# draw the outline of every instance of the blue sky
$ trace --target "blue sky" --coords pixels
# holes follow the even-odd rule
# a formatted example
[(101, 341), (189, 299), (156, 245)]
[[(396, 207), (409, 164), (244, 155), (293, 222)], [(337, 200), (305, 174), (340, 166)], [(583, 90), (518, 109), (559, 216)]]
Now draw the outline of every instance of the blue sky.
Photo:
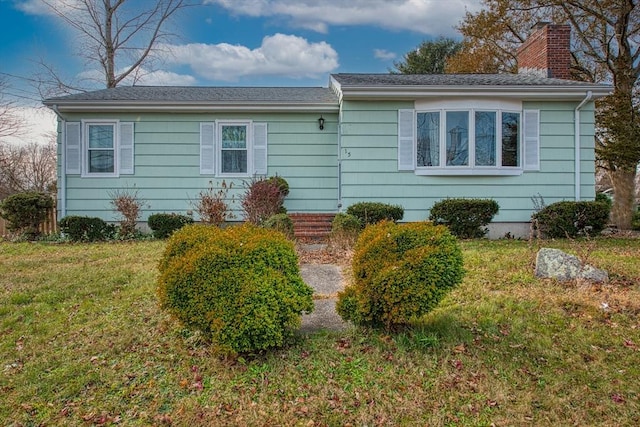
[[(348, 72), (384, 73), (406, 52), (418, 46), (421, 42), (438, 36), (459, 37), (453, 27), (462, 19), (466, 11), (477, 11), (481, 0), (194, 0), (203, 3), (183, 11), (171, 24), (171, 29), (177, 36), (167, 43), (155, 69), (149, 71), (137, 84), (159, 85), (256, 86), (327, 86), (329, 73)], [(37, 91), (25, 81), (41, 70), (38, 65), (41, 60), (52, 66), (68, 79), (94, 75), (95, 69), (78, 56), (78, 36), (49, 11), (41, 0), (0, 0), (0, 75), (7, 77), (12, 88), (8, 95), (17, 95), (20, 103), (36, 103), (38, 98)], [(151, 0), (132, 0), (138, 3)], [(51, 0), (61, 2), (75, 0)]]

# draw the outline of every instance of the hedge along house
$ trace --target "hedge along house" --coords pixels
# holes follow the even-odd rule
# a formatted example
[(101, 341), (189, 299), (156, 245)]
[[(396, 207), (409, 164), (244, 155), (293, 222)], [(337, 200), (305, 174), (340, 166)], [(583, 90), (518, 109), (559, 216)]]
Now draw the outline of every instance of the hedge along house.
[(359, 201), (377, 201), (404, 206), (406, 221), (425, 220), (433, 203), (451, 197), (493, 198), (501, 207), (490, 228), (492, 236), (527, 234), (535, 197), (542, 197), (546, 203), (562, 200), (592, 200), (595, 195), (594, 128), (594, 99), (609, 94), (611, 87), (569, 80), (569, 26), (540, 24), (519, 50), (520, 74), (453, 75), (333, 74), (328, 88), (172, 87), (120, 87), (44, 100), (59, 116), (58, 215), (89, 215), (114, 220), (109, 196), (116, 190), (135, 188), (147, 205), (142, 219), (155, 212), (188, 212), (200, 191), (232, 182), (236, 211), (243, 182), (257, 176), (282, 175), (289, 183), (291, 192), (284, 203), (289, 212), (307, 214), (334, 214)]

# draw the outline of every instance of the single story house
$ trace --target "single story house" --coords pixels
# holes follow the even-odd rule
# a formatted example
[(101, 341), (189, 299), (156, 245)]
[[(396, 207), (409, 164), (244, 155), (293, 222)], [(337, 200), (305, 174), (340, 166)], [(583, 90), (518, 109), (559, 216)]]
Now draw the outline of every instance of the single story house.
[(543, 24), (536, 26), (518, 54), (521, 73), (460, 75), (333, 74), (327, 87), (121, 87), (52, 98), (43, 101), (59, 116), (58, 185), (58, 215), (94, 215), (113, 222), (115, 218), (109, 199), (115, 190), (135, 188), (146, 205), (141, 220), (156, 212), (188, 213), (201, 190), (232, 182), (236, 212), (244, 180), (263, 175), (284, 177), (291, 187), (285, 205), (289, 212), (334, 214), (359, 201), (377, 201), (401, 205), (405, 210), (405, 221), (425, 220), (432, 204), (446, 198), (493, 198), (501, 207), (490, 228), (492, 236), (527, 234), (535, 198), (542, 197), (546, 203), (562, 200), (593, 200), (595, 195), (594, 132), (594, 100), (611, 92), (611, 86), (572, 81), (569, 77), (569, 26)]

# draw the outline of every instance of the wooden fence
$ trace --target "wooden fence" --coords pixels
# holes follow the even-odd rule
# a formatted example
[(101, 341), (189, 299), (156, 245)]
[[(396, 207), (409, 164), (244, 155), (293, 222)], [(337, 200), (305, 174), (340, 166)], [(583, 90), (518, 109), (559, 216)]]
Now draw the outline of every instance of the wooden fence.
[[(39, 229), (42, 234), (51, 234), (59, 231), (57, 220), (57, 210), (55, 206), (47, 210), (46, 219), (41, 225)], [(7, 224), (5, 220), (0, 217), (0, 237), (4, 237), (10, 234), (7, 228)]]

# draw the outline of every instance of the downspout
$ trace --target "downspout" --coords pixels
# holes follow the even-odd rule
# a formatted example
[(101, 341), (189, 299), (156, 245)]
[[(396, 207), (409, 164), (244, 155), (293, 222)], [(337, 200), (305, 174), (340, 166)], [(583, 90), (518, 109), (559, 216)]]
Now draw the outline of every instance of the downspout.
[(58, 206), (60, 213), (59, 218), (64, 218), (66, 215), (66, 171), (65, 164), (66, 160), (65, 156), (66, 140), (65, 142), (66, 121), (59, 112), (57, 105), (53, 104), (51, 108), (57, 116), (61, 124), (60, 139), (60, 182), (58, 186), (59, 194), (59, 206)]
[(592, 96), (592, 91), (587, 91), (586, 96), (574, 110), (574, 120), (575, 156), (575, 196), (575, 201), (581, 201), (581, 176), (580, 178), (581, 170), (581, 139), (580, 124), (581, 126), (580, 117), (580, 110), (585, 104), (591, 100)]
[(338, 130), (338, 142), (337, 140), (338, 146), (337, 145), (338, 152), (338, 195), (337, 193), (338, 201), (337, 206), (338, 212), (342, 212), (342, 150), (342, 105), (338, 115), (338, 124), (337, 128)]

